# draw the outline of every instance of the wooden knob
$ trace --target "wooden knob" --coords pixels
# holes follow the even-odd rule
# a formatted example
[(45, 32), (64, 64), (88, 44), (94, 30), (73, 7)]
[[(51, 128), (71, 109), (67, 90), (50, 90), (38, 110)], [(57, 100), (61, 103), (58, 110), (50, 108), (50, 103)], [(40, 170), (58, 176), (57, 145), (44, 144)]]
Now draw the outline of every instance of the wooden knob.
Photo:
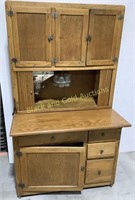
[(100, 154), (103, 154), (104, 152), (104, 150), (100, 150)]
[(103, 136), (105, 136), (105, 133), (103, 132), (100, 134)]
[(55, 137), (53, 136), (51, 136), (51, 140), (55, 140)]
[(30, 91), (31, 96), (33, 93), (33, 91)]
[(98, 170), (98, 175), (101, 175), (101, 170)]

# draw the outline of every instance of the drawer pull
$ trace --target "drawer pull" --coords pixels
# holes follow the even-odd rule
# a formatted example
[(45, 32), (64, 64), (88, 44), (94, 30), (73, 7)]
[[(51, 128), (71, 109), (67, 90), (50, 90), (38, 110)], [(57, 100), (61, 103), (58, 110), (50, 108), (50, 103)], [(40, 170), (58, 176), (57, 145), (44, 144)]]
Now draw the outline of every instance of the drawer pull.
[(53, 136), (52, 135), (51, 140), (55, 140), (55, 137)]
[(103, 136), (104, 138), (105, 134), (104, 131), (103, 133), (102, 131), (101, 136)]
[(104, 152), (104, 150), (100, 150), (100, 154), (103, 154)]
[(98, 170), (98, 174), (100, 177), (101, 173), (101, 170)]

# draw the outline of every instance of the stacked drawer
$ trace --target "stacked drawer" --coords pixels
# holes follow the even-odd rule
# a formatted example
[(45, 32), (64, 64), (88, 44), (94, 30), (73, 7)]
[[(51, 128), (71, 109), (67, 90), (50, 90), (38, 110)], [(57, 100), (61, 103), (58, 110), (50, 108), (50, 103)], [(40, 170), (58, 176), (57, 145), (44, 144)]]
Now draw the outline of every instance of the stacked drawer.
[(89, 136), (87, 148), (87, 157), (86, 172), (85, 185), (93, 186), (102, 185), (111, 185), (113, 182), (114, 175), (115, 173), (115, 169), (117, 158), (118, 147), (120, 136), (120, 129), (111, 129), (107, 130), (101, 130), (91, 131), (89, 132)]

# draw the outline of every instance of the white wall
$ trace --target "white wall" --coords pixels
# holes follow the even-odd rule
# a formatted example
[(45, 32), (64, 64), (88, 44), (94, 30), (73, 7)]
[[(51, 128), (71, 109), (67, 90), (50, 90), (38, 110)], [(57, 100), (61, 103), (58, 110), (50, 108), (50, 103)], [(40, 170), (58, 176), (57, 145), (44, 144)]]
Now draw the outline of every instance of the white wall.
[(3, 103), (5, 118), (6, 127), (7, 139), (9, 155), (9, 161), (10, 163), (13, 162), (13, 156), (12, 143), (12, 139), (13, 138), (9, 137), (10, 132), (10, 128), (12, 120), (13, 104), (12, 95), (11, 84), (10, 69), (9, 65), (8, 46), (7, 37), (6, 24), (5, 11), (4, 0), (0, 0), (0, 17), (1, 21), (0, 30), (0, 56), (1, 64), (0, 62), (1, 72), (1, 87), (2, 91)]
[[(133, 141), (135, 141), (134, 135), (134, 131), (135, 123), (133, 120), (133, 113), (135, 113), (135, 100), (133, 94), (133, 88), (135, 84), (134, 79), (134, 73), (135, 75), (134, 66), (135, 62), (134, 61), (134, 56), (135, 50), (134, 52), (135, 43), (134, 39), (135, 35), (134, 32), (135, 28), (134, 19), (135, 17), (134, 0), (76, 0), (53, 0), (53, 2), (59, 2), (78, 3), (111, 4), (121, 4), (126, 5), (126, 12), (122, 39), (121, 50), (119, 59), (119, 63), (116, 84), (114, 98), (113, 108), (121, 115), (131, 123), (133, 127), (123, 129), (122, 140), (121, 139), (120, 151), (122, 152), (131, 151), (135, 151), (135, 145)], [(9, 157), (9, 161), (13, 163), (12, 142), (9, 136), (10, 129), (12, 118), (12, 112), (13, 104), (11, 92), (11, 83), (10, 74), (9, 61), (8, 50), (7, 35), (6, 26), (5, 13), (4, 4), (5, 0), (0, 0), (0, 15), (1, 23), (0, 42), (1, 40), (0, 52), (2, 71), (2, 78), (1, 82), (2, 88), (2, 92), (4, 104), (4, 108), (6, 124), (7, 137), (8, 141)], [(45, 2), (44, 0), (40, 0), (41, 2)], [(28, 0), (30, 1), (35, 1), (37, 0)], [(51, 2), (50, 0), (46, 2)]]

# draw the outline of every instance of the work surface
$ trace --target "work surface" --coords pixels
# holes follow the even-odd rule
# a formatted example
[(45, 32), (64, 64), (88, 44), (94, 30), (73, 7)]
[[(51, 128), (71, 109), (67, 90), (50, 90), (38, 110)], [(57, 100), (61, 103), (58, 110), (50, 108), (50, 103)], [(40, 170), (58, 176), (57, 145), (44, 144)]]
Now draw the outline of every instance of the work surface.
[(56, 133), (61, 132), (80, 131), (104, 129), (106, 129), (128, 127), (131, 125), (112, 109), (103, 109), (101, 110), (85, 110), (81, 111), (59, 112), (43, 113), (23, 114), (15, 114), (13, 118), (12, 126), (11, 131), (11, 136), (33, 135), (35, 134)]

